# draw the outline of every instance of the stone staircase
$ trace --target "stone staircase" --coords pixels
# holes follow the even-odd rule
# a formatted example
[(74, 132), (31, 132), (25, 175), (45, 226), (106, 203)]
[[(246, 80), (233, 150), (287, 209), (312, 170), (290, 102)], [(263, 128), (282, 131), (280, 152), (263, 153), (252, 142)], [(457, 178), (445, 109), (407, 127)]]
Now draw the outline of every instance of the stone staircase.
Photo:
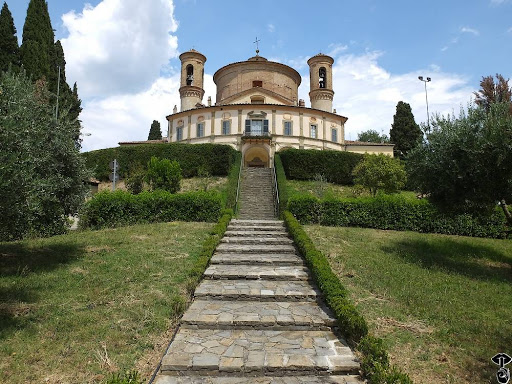
[(163, 360), (155, 384), (207, 383), (220, 384), (275, 384), (330, 383), (359, 384), (364, 382), (358, 377), (359, 363), (350, 348), (337, 335), (335, 320), (323, 303), (319, 291), (311, 284), (309, 272), (288, 236), (282, 221), (271, 220), (232, 220), (204, 275), (204, 279), (195, 291), (194, 300), (182, 318), (180, 327)]
[(270, 168), (243, 168), (241, 181), (240, 192), (239, 210), (238, 217), (241, 219), (250, 219), (261, 220), (274, 218), (274, 206), (272, 190), (272, 176)]

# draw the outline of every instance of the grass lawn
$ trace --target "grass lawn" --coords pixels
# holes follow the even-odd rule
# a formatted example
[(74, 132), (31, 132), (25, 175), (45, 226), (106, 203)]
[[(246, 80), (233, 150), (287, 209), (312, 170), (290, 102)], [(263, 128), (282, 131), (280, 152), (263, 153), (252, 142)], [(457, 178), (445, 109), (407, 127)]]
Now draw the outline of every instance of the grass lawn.
[[(180, 183), (180, 189), (179, 193), (191, 192), (196, 191), (201, 191), (206, 188), (208, 191), (213, 190), (220, 192), (225, 189), (228, 179), (227, 177), (209, 176), (211, 177), (197, 177), (182, 179)], [(99, 191), (108, 190), (112, 190), (112, 182), (101, 182), (99, 185)], [(124, 180), (121, 180), (116, 183), (116, 189), (126, 190), (126, 188)]]
[[(310, 194), (319, 198), (329, 197), (340, 198), (347, 198), (368, 197), (372, 195), (365, 189), (363, 189), (359, 186), (347, 186), (318, 181), (286, 180), (287, 188), (289, 192), (289, 197), (299, 194)], [(408, 199), (416, 199), (416, 193), (409, 191), (401, 191), (400, 194)]]
[(11, 383), (99, 383), (112, 372), (138, 369), (146, 378), (154, 370), (171, 336), (174, 323), (173, 317), (183, 309), (187, 298), (187, 274), (198, 254), (202, 244), (213, 224), (203, 223), (162, 223), (96, 231), (77, 232), (52, 238), (0, 244), (0, 381)]
[(306, 231), (320, 250), (329, 257), (333, 268), (350, 291), (353, 300), (368, 322), (373, 333), (383, 338), (389, 347), (392, 362), (407, 371), (415, 383), (496, 383), (495, 373), (498, 367), (489, 360), (498, 352), (512, 353), (512, 241), (367, 229), (338, 227), (305, 226)]

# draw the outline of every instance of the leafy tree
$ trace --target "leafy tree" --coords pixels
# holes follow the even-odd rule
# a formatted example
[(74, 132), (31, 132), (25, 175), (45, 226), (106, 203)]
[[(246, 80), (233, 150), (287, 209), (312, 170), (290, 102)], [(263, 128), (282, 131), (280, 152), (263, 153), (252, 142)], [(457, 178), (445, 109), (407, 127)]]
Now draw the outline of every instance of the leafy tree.
[(87, 176), (83, 159), (75, 145), (74, 137), (74, 128), (65, 109), (57, 122), (53, 117), (52, 108), (48, 101), (50, 97), (44, 82), (33, 84), (23, 71), (17, 74), (10, 70), (0, 76), (0, 184), (0, 212), (0, 240), (10, 240), (22, 238), (31, 235), (51, 235), (64, 232), (66, 225), (67, 215), (76, 213), (79, 207), (83, 203), (87, 188), (84, 182)]
[(18, 41), (16, 34), (17, 33), (11, 13), (8, 8), (7, 4), (5, 2), (0, 13), (0, 71), (7, 71), (9, 67), (18, 68), (20, 64), (20, 57)]
[(394, 159), (383, 154), (366, 154), (361, 162), (354, 168), (353, 173), (355, 179), (355, 183), (361, 185), (369, 190), (373, 197), (375, 196), (380, 189), (387, 193), (394, 193), (405, 187), (406, 179), (406, 173), (404, 167), (398, 159)]
[(481, 89), (477, 92), (474, 92), (475, 97), (475, 103), (479, 106), (484, 108), (487, 112), (490, 110), (491, 104), (502, 102), (510, 103), (510, 109), (512, 113), (512, 89), (509, 85), (507, 80), (500, 74), (496, 74), (496, 83), (492, 76), (482, 77), (480, 84)]
[(151, 125), (150, 132), (149, 130), (148, 140), (161, 140), (162, 138), (161, 127), (159, 122), (155, 120), (153, 120), (153, 122)]
[(409, 104), (402, 101), (399, 101), (396, 107), (396, 113), (393, 118), (393, 123), (390, 132), (390, 142), (395, 144), (394, 150), (396, 157), (405, 158), (410, 150), (420, 143), (422, 138), (422, 132), (420, 128), (416, 123)]
[(512, 226), (512, 218), (507, 208), (506, 201), (512, 197), (512, 116), (509, 112), (509, 103), (491, 103), (488, 110), (469, 104), (467, 112), (461, 110), (459, 117), (447, 116), (436, 116), (431, 124), (433, 128), (421, 145), (412, 150), (408, 158), (408, 171), (412, 181), (422, 192), (430, 195), (430, 200), (445, 209), (464, 212), (482, 212), (492, 210), (499, 201), (508, 221)]
[(23, 30), (23, 41), (20, 48), (21, 62), (28, 75), (35, 80), (45, 78), (49, 83), (49, 90), (53, 93), (56, 89), (57, 69), (53, 65), (56, 59), (54, 40), (54, 34), (48, 10), (48, 6), (45, 0), (30, 0)]
[(368, 130), (358, 134), (358, 141), (364, 142), (379, 143), (389, 143), (390, 140), (389, 140), (388, 136), (384, 134), (380, 135), (376, 130)]
[(182, 176), (181, 168), (178, 162), (174, 160), (172, 162), (168, 159), (160, 159), (154, 156), (153, 156), (148, 163), (148, 167), (146, 176), (146, 180), (153, 191), (159, 189), (168, 191), (172, 193), (178, 192), (180, 188), (180, 183)]

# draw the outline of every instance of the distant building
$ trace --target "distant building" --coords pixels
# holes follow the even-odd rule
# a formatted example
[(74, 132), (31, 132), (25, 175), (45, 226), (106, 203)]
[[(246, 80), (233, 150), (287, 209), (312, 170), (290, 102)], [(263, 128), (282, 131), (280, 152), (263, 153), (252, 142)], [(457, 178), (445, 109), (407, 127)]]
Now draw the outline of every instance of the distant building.
[[(348, 119), (332, 110), (333, 95), (332, 72), (333, 58), (323, 54), (314, 55), (307, 62), (310, 68), (310, 96), (311, 108), (306, 108), (304, 101), (298, 99), (298, 89), (301, 82), (301, 75), (294, 69), (281, 63), (269, 61), (257, 54), (246, 61), (229, 64), (219, 69), (214, 75), (214, 81), (217, 87), (216, 102), (212, 105), (210, 96), (206, 105), (202, 103), (204, 92), (204, 65), (207, 59), (204, 55), (195, 50), (190, 50), (180, 55), (181, 64), (180, 111), (175, 106), (172, 114), (168, 116), (168, 142), (229, 144), (242, 152), (245, 166), (271, 167), (274, 153), (289, 148), (332, 150), (366, 153), (384, 153), (393, 157), (393, 144), (363, 143), (344, 140), (344, 124)], [(132, 143), (119, 143), (123, 145)]]

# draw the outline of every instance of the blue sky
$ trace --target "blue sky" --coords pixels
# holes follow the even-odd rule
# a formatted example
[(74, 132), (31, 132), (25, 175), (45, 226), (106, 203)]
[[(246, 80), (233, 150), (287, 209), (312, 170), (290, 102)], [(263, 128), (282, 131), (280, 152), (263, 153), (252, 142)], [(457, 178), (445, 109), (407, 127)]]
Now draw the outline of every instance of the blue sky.
[[(380, 0), (326, 1), (322, 2), (261, 0), (257, 2), (221, 0), (93, 0), (86, 3), (79, 0), (49, 0), (48, 4), (56, 37), (62, 40), (66, 54), (68, 82), (77, 81), (84, 108), (82, 115), (83, 131), (92, 135), (84, 137), (84, 150), (115, 146), (118, 141), (146, 139), (152, 119), (158, 119), (165, 128), (165, 117), (179, 101), (178, 54), (193, 47), (206, 55), (205, 100), (210, 94), (215, 101), (215, 91), (212, 76), (218, 68), (235, 61), (242, 61), (254, 55), (256, 35), (260, 40), (260, 56), (290, 65), (299, 71), (304, 78), (299, 93), (308, 106), (308, 70), (306, 62), (309, 57), (322, 51), (336, 58), (333, 73), (335, 97), (333, 104), (339, 114), (347, 116), (346, 139), (357, 139), (357, 132), (372, 129), (388, 134), (397, 102), (402, 100), (411, 104), (417, 123), (426, 121), (424, 85), (417, 79), (418, 75), (429, 76), (433, 79), (428, 85), (430, 112), (446, 114), (457, 110), (469, 102), (482, 77), (499, 73), (512, 78), (512, 0), (461, 0), (442, 1)], [(7, 0), (8, 5), (14, 17), (20, 41), (29, 0)]]

